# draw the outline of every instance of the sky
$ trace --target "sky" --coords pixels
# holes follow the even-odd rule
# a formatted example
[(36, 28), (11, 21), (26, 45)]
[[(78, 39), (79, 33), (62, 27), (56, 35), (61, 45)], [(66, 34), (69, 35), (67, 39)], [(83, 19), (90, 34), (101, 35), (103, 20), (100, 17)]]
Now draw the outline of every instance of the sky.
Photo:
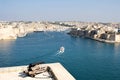
[(78, 21), (95, 22), (120, 22), (120, 0), (0, 0), (0, 21)]

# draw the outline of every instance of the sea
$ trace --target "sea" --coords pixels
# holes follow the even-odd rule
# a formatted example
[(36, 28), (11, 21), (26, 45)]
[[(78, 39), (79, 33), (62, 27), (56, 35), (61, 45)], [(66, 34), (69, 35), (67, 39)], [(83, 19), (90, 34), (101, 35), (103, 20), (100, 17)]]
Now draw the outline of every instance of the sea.
[[(38, 62), (53, 63), (58, 62), (62, 64), (76, 79), (77, 80), (120, 80), (120, 44), (118, 43), (115, 44), (105, 43), (89, 39), (77, 37), (73, 37), (69, 35), (65, 32), (35, 32), (27, 34), (27, 36), (13, 40), (1, 40), (0, 43), (0, 69), (1, 67), (5, 67), (18, 66), (27, 65), (31, 63)], [(64, 47), (64, 51), (63, 53), (59, 53), (60, 47), (62, 46)]]

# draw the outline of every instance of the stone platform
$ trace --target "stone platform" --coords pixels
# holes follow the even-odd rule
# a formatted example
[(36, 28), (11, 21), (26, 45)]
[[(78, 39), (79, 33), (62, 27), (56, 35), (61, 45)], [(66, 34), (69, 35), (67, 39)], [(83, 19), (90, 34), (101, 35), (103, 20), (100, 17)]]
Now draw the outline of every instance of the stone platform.
[(25, 75), (23, 72), (23, 71), (27, 69), (27, 66), (22, 66), (10, 67), (0, 68), (0, 80), (76, 80), (63, 66), (59, 63), (51, 63), (49, 64), (39, 64), (42, 66), (49, 66), (54, 75), (55, 78), (53, 79), (54, 78), (50, 76), (52, 75), (48, 73), (50, 72), (45, 72), (37, 75), (33, 78)]

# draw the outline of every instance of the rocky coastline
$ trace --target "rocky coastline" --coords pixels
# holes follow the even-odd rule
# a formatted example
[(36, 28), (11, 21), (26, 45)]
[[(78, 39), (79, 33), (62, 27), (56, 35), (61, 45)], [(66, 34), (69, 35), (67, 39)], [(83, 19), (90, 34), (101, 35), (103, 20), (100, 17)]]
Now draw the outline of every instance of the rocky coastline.
[(120, 42), (120, 34), (119, 36), (120, 30), (120, 23), (102, 23), (98, 22), (100, 23), (92, 22), (86, 22), (70, 21), (59, 21), (51, 22), (45, 21), (47, 22), (42, 22), (38, 21), (38, 22), (29, 21), (25, 22), (25, 21), (4, 22), (1, 21), (0, 24), (0, 40), (13, 39), (17, 39), (19, 37), (23, 37), (27, 35), (29, 33), (36, 32), (53, 31), (63, 31), (70, 30), (69, 34), (73, 36), (85, 37), (93, 39), (98, 41), (114, 43), (116, 42)]
[(82, 27), (84, 26), (79, 27), (75, 27), (71, 29), (71, 31), (67, 34), (70, 34), (72, 36), (83, 37), (88, 38), (102, 42), (113, 43), (120, 43), (120, 24), (119, 23), (115, 24), (116, 23), (112, 24), (114, 23), (105, 23), (107, 24), (103, 23), (90, 23), (92, 24), (87, 24), (89, 25)]
[(17, 39), (19, 37), (23, 37), (27, 35), (29, 33), (36, 32), (51, 31), (64, 31), (69, 29), (71, 27), (58, 23), (60, 22), (33, 22), (29, 21), (29, 22), (20, 21), (18, 22), (0, 22), (0, 40), (13, 39)]

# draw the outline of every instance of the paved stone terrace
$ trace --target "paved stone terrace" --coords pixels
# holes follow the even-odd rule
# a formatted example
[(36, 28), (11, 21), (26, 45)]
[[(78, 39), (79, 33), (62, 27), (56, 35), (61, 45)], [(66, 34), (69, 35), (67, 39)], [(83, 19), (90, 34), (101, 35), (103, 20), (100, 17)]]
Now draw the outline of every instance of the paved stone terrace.
[[(22, 72), (27, 69), (27, 66), (18, 66), (14, 67), (10, 67), (0, 68), (0, 80), (53, 80), (50, 76), (49, 78), (50, 74), (49, 76), (48, 72), (45, 72), (41, 74), (36, 75), (35, 78), (33, 78), (23, 75), (23, 73)], [(48, 64), (41, 64), (41, 66), (49, 66), (55, 75), (57, 79), (58, 80), (76, 80), (63, 66), (59, 63), (52, 63)]]

